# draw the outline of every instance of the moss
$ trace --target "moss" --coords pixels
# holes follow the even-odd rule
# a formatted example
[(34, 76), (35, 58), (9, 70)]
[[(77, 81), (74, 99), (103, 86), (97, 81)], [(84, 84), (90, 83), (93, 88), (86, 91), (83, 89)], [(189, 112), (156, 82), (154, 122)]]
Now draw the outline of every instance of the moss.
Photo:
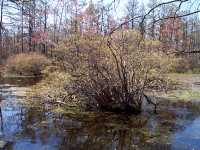
[(163, 97), (170, 100), (177, 101), (184, 101), (199, 100), (200, 98), (200, 93), (198, 85), (200, 80), (200, 74), (184, 73), (173, 73), (168, 75), (172, 80), (176, 81), (176, 87), (177, 89), (169, 91), (166, 93), (159, 93), (159, 97)]
[(54, 109), (53, 108), (52, 112), (57, 113), (65, 113), (67, 111), (61, 107), (59, 107)]
[(53, 113), (62, 114), (75, 114), (73, 115), (81, 114), (85, 114), (83, 113), (82, 113), (80, 109), (77, 107), (57, 107), (51, 110)]
[(183, 77), (200, 77), (200, 74), (196, 74), (191, 72), (186, 72), (184, 73), (172, 73), (168, 74), (169, 77), (173, 79), (175, 79)]
[(200, 91), (186, 90), (176, 90), (172, 91), (166, 94), (161, 95), (161, 97), (168, 98), (166, 99), (173, 100), (180, 100), (184, 101), (199, 100), (200, 98)]

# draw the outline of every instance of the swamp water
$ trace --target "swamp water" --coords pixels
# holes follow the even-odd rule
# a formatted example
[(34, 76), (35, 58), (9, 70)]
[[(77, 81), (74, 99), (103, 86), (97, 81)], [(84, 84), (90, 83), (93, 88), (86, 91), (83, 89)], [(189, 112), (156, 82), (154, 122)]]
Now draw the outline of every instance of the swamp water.
[(29, 79), (13, 79), (11, 80), (5, 80), (0, 82), (0, 94), (2, 118), (0, 125), (0, 143), (5, 140), (6, 142), (5, 150), (200, 150), (200, 104), (188, 102), (186, 103), (171, 103), (168, 101), (162, 102), (157, 115), (154, 114), (150, 111), (138, 116), (127, 116), (108, 113), (93, 113), (95, 112), (79, 113), (79, 114), (71, 112), (63, 114), (57, 114), (32, 107), (25, 107), (22, 102), (27, 88), (36, 82), (36, 81)]

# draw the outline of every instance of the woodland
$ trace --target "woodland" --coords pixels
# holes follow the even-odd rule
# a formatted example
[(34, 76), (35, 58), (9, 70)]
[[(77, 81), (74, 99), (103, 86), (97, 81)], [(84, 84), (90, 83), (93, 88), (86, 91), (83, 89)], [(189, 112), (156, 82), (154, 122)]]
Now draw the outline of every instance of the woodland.
[(199, 10), (200, 2), (197, 0), (171, 0), (167, 1), (155, 0), (144, 1), (134, 0), (121, 1), (117, 0), (110, 1), (102, 0), (95, 1), (73, 0), (1, 0), (0, 10), (1, 14), (0, 19), (0, 49), (1, 77), (38, 77), (42, 78), (40, 82), (33, 86), (29, 95), (33, 103), (39, 104), (48, 103), (53, 107), (58, 105), (66, 108), (70, 106), (75, 106), (82, 110), (121, 112), (140, 114), (142, 111), (143, 102), (145, 101), (153, 106), (156, 113), (157, 103), (152, 98), (152, 93), (166, 92), (177, 88), (177, 83), (168, 76), (171, 73), (200, 73), (199, 51), (200, 45), (199, 37), (200, 33), (200, 25)]

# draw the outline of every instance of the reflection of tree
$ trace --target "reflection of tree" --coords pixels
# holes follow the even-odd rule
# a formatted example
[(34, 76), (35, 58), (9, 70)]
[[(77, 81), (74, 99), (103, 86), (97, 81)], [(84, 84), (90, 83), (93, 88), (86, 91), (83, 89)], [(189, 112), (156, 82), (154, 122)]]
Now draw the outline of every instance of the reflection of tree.
[(0, 87), (0, 113), (1, 127), (1, 131), (3, 134), (3, 118), (2, 114), (1, 103), (3, 99), (2, 94), (2, 87)]
[(3, 126), (3, 118), (1, 104), (0, 106), (0, 119), (1, 123), (0, 121), (1, 125), (1, 132), (4, 133)]
[(1, 81), (1, 85), (2, 84), (6, 83), (4, 84), (16, 85), (20, 87), (25, 87), (30, 86), (35, 84), (41, 80), (41, 78), (37, 77), (39, 78), (19, 78), (15, 77), (17, 78), (5, 78)]
[[(94, 116), (91, 118), (85, 118), (79, 119), (81, 118), (75, 118), (71, 119), (71, 121), (67, 122), (65, 122), (61, 121), (61, 123), (57, 122), (57, 127), (59, 126), (60, 131), (62, 134), (62, 140), (59, 147), (60, 150), (71, 149), (69, 150), (81, 149), (79, 150), (85, 149), (90, 150), (115, 150), (113, 149), (122, 150), (126, 150), (133, 149), (132, 146), (137, 141), (133, 139), (137, 139), (141, 142), (142, 142), (144, 138), (144, 134), (139, 130), (145, 126), (144, 122), (140, 120), (141, 122), (136, 122), (134, 123), (129, 121), (125, 122), (119, 118), (109, 118), (111, 117), (106, 118), (105, 116), (100, 116), (94, 117)], [(133, 130), (134, 129), (130, 129), (135, 126), (136, 126), (140, 127)], [(69, 120), (69, 117), (68, 119), (65, 117), (66, 120)], [(132, 124), (132, 127), (128, 126)], [(73, 125), (76, 124), (76, 126)]]
[[(44, 135), (47, 133), (44, 132), (44, 128), (42, 128), (40, 124), (42, 121), (46, 120), (46, 116), (45, 112), (41, 111), (39, 111), (35, 108), (31, 108), (27, 109), (24, 113), (24, 118), (23, 118), (21, 126), (23, 130), (21, 134), (24, 137), (32, 139), (33, 143), (37, 138), (40, 138), (42, 142), (46, 143), (45, 142), (45, 138), (47, 138), (49, 137)], [(40, 129), (39, 132), (40, 133), (37, 133), (39, 128), (37, 127), (41, 127), (41, 131)], [(47, 128), (46, 130), (48, 130)]]
[[(42, 144), (46, 145), (51, 144), (51, 138), (58, 139), (56, 144), (59, 150), (67, 150), (65, 149), (74, 150), (128, 150), (132, 150), (137, 148), (143, 148), (145, 145), (148, 150), (149, 148), (154, 149), (167, 145), (163, 142), (164, 138), (160, 140), (158, 134), (162, 133), (162, 137), (167, 135), (168, 137), (173, 133), (169, 131), (175, 127), (176, 123), (176, 115), (172, 113), (164, 112), (160, 112), (153, 120), (153, 125), (156, 125), (154, 130), (151, 131), (149, 127), (147, 130), (147, 126), (149, 123), (146, 118), (140, 117), (126, 117), (117, 115), (109, 114), (98, 114), (98, 113), (86, 115), (77, 114), (57, 115), (47, 113), (44, 111), (39, 111), (35, 108), (31, 108), (23, 111), (22, 128), (23, 130), (21, 134), (22, 138), (28, 138), (32, 139), (32, 142), (37, 142), (39, 139)], [(53, 122), (47, 122), (51, 120)]]

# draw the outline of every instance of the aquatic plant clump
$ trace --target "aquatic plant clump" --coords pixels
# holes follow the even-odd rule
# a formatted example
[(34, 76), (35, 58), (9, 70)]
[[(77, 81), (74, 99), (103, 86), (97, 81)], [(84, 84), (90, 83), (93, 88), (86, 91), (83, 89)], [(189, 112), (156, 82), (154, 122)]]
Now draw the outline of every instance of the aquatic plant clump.
[(40, 107), (44, 105), (42, 104), (50, 104), (51, 108), (51, 109), (55, 109), (58, 107), (62, 106), (62, 108), (76, 107), (78, 110), (79, 104), (80, 106), (80, 101), (68, 93), (68, 91), (66, 91), (66, 86), (69, 85), (70, 79), (71, 79), (70, 75), (65, 72), (57, 71), (53, 69), (54, 71), (50, 73), (49, 71), (52, 71), (52, 67), (48, 66), (43, 72), (45, 76), (42, 80), (35, 85), (34, 84), (28, 92), (27, 91), (27, 96), (29, 101), (29, 105), (38, 106)]
[(154, 91), (168, 90), (171, 86), (170, 81), (165, 75), (172, 69), (176, 61), (173, 55), (169, 55), (161, 51), (160, 50), (160, 43), (148, 40), (140, 42), (140, 36), (134, 31), (125, 30), (114, 34), (110, 37), (105, 37), (97, 35), (76, 35), (64, 41), (54, 50), (54, 58), (61, 63), (67, 73), (71, 76), (71, 80), (69, 86), (66, 86), (66, 90), (80, 99), (85, 105), (89, 109), (109, 111), (122, 112), (141, 113), (143, 100), (146, 100), (156, 107), (156, 105), (149, 97), (146, 93)]
[(6, 75), (17, 76), (39, 76), (43, 73), (42, 72), (49, 63), (49, 61), (45, 56), (38, 53), (33, 53), (34, 52), (30, 53), (25, 53), (14, 55), (9, 57), (6, 63), (5, 73)]

